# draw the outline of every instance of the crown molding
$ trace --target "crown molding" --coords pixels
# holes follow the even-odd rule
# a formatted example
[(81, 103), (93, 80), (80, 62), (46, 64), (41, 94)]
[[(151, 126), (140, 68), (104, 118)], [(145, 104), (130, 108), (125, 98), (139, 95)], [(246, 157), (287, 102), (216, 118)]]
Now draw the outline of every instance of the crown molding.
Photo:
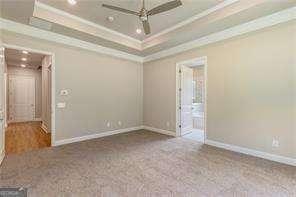
[(19, 23), (14, 22), (6, 19), (0, 18), (0, 29), (2, 29), (13, 32), (45, 40), (63, 44), (88, 50), (115, 57), (123, 59), (142, 63), (143, 61), (143, 57), (131, 54), (114, 49), (105, 47), (99, 45), (84, 41), (74, 38), (66, 36), (56, 33), (43, 30), (30, 26)]
[(142, 41), (142, 44), (150, 41), (157, 38), (158, 37), (168, 33), (172, 31), (182, 27), (199, 19), (224, 8), (239, 1), (240, 0), (226, 0), (221, 3), (217, 4), (217, 5), (202, 12), (187, 19), (173, 26), (163, 30), (162, 31), (151, 36), (150, 36)]
[(244, 34), (264, 28), (296, 19), (296, 6), (288, 9), (242, 24), (207, 36), (186, 43), (167, 49), (161, 51), (144, 57), (139, 56), (131, 54), (114, 49), (105, 47), (95, 44), (84, 41), (74, 38), (51, 32), (43, 30), (30, 26), (14, 22), (6, 19), (0, 18), (0, 29), (6, 30), (45, 40), (63, 44), (80, 48), (119, 58), (133, 61), (142, 63), (151, 61), (159, 59), (183, 52), (196, 48), (227, 39)]
[[(122, 33), (115, 31), (103, 26), (82, 18), (71, 14), (62, 10), (53, 7), (35, 0), (33, 16), (46, 20), (50, 22), (59, 24), (67, 26), (67, 23), (72, 24), (68, 27), (82, 31), (83, 30), (89, 30), (85, 32), (100, 37), (101, 37), (107, 40), (113, 41), (117, 39), (120, 44), (137, 49), (137, 50), (141, 50), (141, 46), (142, 42), (139, 40)], [(72, 25), (76, 25), (73, 28)], [(51, 16), (54, 14), (54, 17)]]
[(263, 17), (254, 20), (240, 25), (235, 26), (225, 30), (205, 36), (201, 38), (179, 45), (144, 57), (144, 62), (147, 62), (159, 59), (176, 54), (196, 48), (220, 41), (227, 39), (244, 34), (261, 29), (292, 20), (296, 18), (296, 7), (294, 7)]
[[(103, 26), (87, 20), (64, 11), (53, 7), (35, 0), (34, 9), (33, 15), (40, 18), (47, 20), (51, 22), (59, 23), (56, 17), (54, 20), (53, 17), (48, 16), (49, 13), (53, 13), (58, 16), (64, 17), (72, 20), (77, 23), (77, 22), (95, 28), (98, 35), (95, 35), (94, 30), (89, 30), (90, 34), (104, 38), (104, 39), (114, 41), (116, 39), (121, 38), (117, 41), (121, 44), (134, 48), (138, 50), (143, 50), (144, 46), (143, 45), (156, 38), (163, 35), (175, 30), (195, 21), (212, 13), (222, 9), (239, 1), (240, 0), (225, 0), (221, 3), (220, 3), (215, 6), (204, 11), (185, 20), (173, 26), (163, 30), (160, 32), (148, 37), (142, 41), (119, 32)], [(43, 9), (47, 14), (42, 14)], [(128, 41), (127, 43), (123, 43), (122, 40)], [(62, 20), (64, 26), (66, 20)], [(81, 26), (76, 27), (81, 29)], [(88, 29), (85, 26), (84, 29)], [(72, 22), (71, 20), (72, 24), (75, 24)]]

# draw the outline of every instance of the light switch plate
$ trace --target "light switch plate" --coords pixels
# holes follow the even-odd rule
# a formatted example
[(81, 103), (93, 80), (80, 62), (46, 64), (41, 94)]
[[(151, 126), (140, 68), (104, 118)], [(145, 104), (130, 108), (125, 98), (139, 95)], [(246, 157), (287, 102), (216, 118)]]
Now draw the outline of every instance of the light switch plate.
[(1, 109), (0, 111), (0, 120), (3, 120), (4, 118), (4, 113)]
[(57, 103), (57, 107), (60, 108), (65, 108), (66, 107), (66, 103), (64, 102), (59, 102), (61, 103)]
[(280, 143), (279, 145), (279, 140), (275, 139), (273, 139), (272, 143), (272, 147), (277, 147), (275, 148), (279, 147)]
[(61, 96), (67, 96), (69, 94), (68, 90), (64, 89), (66, 90), (61, 90), (60, 93)]

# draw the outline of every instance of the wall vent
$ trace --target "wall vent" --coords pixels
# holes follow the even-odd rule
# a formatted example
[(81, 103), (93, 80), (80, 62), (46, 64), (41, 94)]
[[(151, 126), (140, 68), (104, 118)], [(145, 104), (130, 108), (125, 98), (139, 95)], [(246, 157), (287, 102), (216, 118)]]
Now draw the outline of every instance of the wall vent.
[(42, 19), (34, 17), (30, 17), (29, 24), (32, 26), (45, 30), (49, 31), (49, 29), (50, 31), (52, 27), (52, 23)]

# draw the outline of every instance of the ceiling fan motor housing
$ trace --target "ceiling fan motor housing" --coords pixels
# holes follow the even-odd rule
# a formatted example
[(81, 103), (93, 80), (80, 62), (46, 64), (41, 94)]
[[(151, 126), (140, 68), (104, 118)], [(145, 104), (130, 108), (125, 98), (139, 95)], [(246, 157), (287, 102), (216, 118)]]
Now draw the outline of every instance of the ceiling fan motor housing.
[(165, 12), (169, 10), (173, 9), (182, 5), (182, 4), (181, 0), (173, 0), (169, 2), (165, 3), (162, 4), (148, 11), (145, 7), (145, 1), (143, 0), (142, 3), (142, 9), (138, 12), (119, 7), (114, 6), (105, 4), (102, 4), (102, 6), (110, 9), (138, 16), (143, 25), (143, 28), (146, 35), (151, 34), (149, 22), (148, 20), (148, 16), (150, 16)]
[(147, 11), (145, 8), (142, 8), (140, 12), (140, 13), (139, 17), (141, 21), (147, 21), (148, 20), (148, 16)]

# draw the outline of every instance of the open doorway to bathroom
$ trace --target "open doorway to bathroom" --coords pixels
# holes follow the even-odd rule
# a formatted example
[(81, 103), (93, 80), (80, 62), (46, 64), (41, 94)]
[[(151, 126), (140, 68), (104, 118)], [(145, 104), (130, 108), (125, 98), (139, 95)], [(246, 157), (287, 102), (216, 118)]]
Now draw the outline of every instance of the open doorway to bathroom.
[(205, 112), (206, 106), (206, 58), (204, 57), (182, 62), (177, 64), (177, 101), (178, 109), (177, 113), (179, 117), (177, 117), (178, 123), (179, 133), (178, 131), (179, 136), (200, 142), (204, 143), (205, 139), (206, 124), (206, 110)]
[(4, 68), (5, 88), (5, 153), (8, 154), (17, 154), (46, 147), (51, 146), (51, 119), (52, 115), (51, 108), (51, 84), (52, 56), (40, 52), (36, 52), (24, 49), (20, 49), (14, 46), (6, 46), (4, 50), (5, 70)]

